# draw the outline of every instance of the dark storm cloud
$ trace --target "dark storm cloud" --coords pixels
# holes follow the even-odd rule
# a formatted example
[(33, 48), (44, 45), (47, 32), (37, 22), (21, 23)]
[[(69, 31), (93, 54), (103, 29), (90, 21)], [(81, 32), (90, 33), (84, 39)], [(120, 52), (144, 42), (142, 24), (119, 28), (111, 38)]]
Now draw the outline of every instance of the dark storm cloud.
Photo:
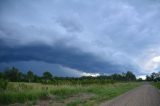
[(82, 52), (79, 50), (75, 48), (73, 48), (67, 47), (61, 44), (55, 44), (54, 46), (50, 46), (39, 44), (33, 44), (25, 46), (15, 47), (10, 47), (1, 43), (0, 49), (1, 53), (0, 54), (0, 59), (1, 57), (0, 63), (11, 63), (21, 61), (43, 61), (47, 63), (58, 64), (69, 67), (75, 69), (82, 70), (88, 72), (95, 72), (104, 73), (104, 71), (108, 73), (119, 72), (126, 71), (125, 66), (121, 66), (117, 64), (113, 64), (105, 61), (99, 60), (98, 57), (94, 56), (91, 54)]
[(0, 0), (0, 37), (1, 41), (0, 50), (0, 61), (8, 63), (16, 61), (16, 62), (23, 61), (39, 61), (46, 62), (50, 64), (58, 64), (70, 68), (78, 69), (84, 71), (92, 72), (109, 73), (119, 72), (127, 70), (132, 70), (136, 73), (149, 73), (157, 70), (160, 65), (159, 61), (154, 62), (154, 58), (159, 58), (160, 54), (159, 42), (160, 36), (160, 2), (157, 0), (109, 0), (89, 0), (85, 1), (77, 0), (72, 0), (68, 1), (62, 0), (51, 0), (47, 1), (43, 0)]

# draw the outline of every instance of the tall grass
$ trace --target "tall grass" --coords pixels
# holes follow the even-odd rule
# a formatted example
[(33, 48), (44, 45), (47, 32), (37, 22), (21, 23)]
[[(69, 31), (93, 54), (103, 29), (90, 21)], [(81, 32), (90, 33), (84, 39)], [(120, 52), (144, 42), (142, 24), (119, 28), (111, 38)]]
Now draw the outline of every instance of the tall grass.
[(153, 82), (152, 85), (153, 85), (159, 89), (160, 89), (160, 82)]
[(81, 85), (46, 85), (35, 83), (9, 83), (6, 90), (4, 92), (0, 92), (0, 104), (6, 104), (19, 103), (23, 103), (29, 101), (35, 101), (35, 100), (47, 98), (50, 95), (54, 95), (64, 100), (69, 97), (76, 94), (83, 93), (90, 93), (94, 94), (94, 96), (84, 101), (78, 100), (73, 101), (73, 103), (69, 103), (68, 105), (76, 105), (76, 103), (83, 102), (81, 103), (85, 105), (88, 104), (97, 104), (105, 100), (110, 99), (127, 91), (139, 85), (138, 83), (125, 83), (107, 84), (101, 84)]
[(42, 98), (47, 97), (48, 93), (44, 91), (38, 90), (39, 91), (35, 90), (34, 90), (32, 91), (23, 91), (17, 92), (7, 91), (0, 93), (0, 103), (3, 104), (9, 104), (19, 102), (20, 103), (24, 103), (25, 101), (29, 101), (36, 100)]

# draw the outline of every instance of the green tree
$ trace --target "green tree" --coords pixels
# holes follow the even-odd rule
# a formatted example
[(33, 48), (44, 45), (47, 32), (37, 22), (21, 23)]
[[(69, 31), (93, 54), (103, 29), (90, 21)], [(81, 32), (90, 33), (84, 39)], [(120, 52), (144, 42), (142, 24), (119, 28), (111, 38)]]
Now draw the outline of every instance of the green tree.
[(157, 81), (155, 82), (160, 81), (160, 72), (157, 73), (153, 72), (150, 77), (151, 77), (152, 82), (153, 81)]
[(18, 69), (14, 67), (10, 68), (12, 69), (7, 69), (4, 74), (5, 78), (11, 81), (16, 82), (16, 81), (20, 81), (21, 75)]
[(48, 84), (48, 81), (52, 79), (52, 74), (49, 72), (47, 71), (43, 73), (43, 78)]
[(142, 78), (138, 78), (137, 81), (143, 81), (143, 79)]
[(29, 70), (27, 73), (27, 78), (28, 82), (30, 82), (34, 80), (34, 76), (33, 72)]
[(136, 80), (136, 76), (130, 71), (129, 70), (126, 74), (126, 79), (127, 81), (131, 81)]
[(156, 79), (156, 73), (154, 71), (151, 75), (151, 79), (154, 80)]
[(4, 73), (0, 72), (0, 79), (3, 79), (3, 74)]
[(152, 81), (152, 78), (151, 77), (147, 75), (146, 77), (146, 81)]
[(27, 76), (27, 75), (21, 72), (20, 73), (20, 80), (21, 82), (25, 82), (28, 81)]
[(34, 75), (34, 82), (39, 82), (37, 83), (41, 82), (41, 77), (37, 75)]

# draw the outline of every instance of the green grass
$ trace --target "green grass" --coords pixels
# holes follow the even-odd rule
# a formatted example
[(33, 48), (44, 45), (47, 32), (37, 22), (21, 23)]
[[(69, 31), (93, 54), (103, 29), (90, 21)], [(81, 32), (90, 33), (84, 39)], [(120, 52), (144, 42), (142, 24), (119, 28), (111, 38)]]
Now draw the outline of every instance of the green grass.
[[(108, 84), (98, 85), (100, 84), (82, 85), (74, 85), (76, 86), (70, 85), (57, 85), (59, 86), (51, 85), (46, 85), (35, 83), (9, 83), (8, 87), (7, 88), (4, 92), (0, 92), (0, 104), (7, 104), (20, 103), (24, 103), (28, 101), (33, 101), (40, 100), (46, 98), (51, 95), (53, 95), (57, 97), (56, 101), (59, 102), (63, 103), (69, 106), (79, 106), (81, 103), (81, 106), (86, 106), (97, 105), (104, 101), (111, 99), (123, 93), (140, 85), (140, 83), (132, 82), (128, 83), (122, 83)], [(93, 95), (89, 98), (83, 99), (83, 97), (78, 97), (72, 100), (68, 103), (69, 102), (64, 102), (69, 98), (75, 96), (73, 95), (82, 94), (80, 93), (91, 94)]]
[(160, 82), (153, 82), (152, 85), (159, 89), (160, 89)]
[(19, 102), (20, 103), (24, 103), (26, 101), (31, 101), (46, 97), (48, 94), (48, 93), (43, 91), (39, 91), (33, 90), (34, 91), (30, 91), (22, 92), (24, 91), (20, 92), (15, 92), (9, 91), (1, 93), (0, 94), (0, 103), (5, 104), (9, 104)]
[(113, 98), (114, 97), (115, 97), (127, 91), (129, 91), (129, 90), (134, 88), (140, 84), (137, 83), (117, 83), (117, 84), (105, 86), (104, 84), (104, 86), (100, 86), (94, 87), (90, 89), (88, 89), (88, 93), (89, 92), (96, 94), (97, 95), (92, 98), (91, 99), (92, 103), (86, 102), (87, 103), (83, 103), (87, 105), (89, 103), (90, 105), (94, 105), (97, 104), (97, 105), (102, 102)]

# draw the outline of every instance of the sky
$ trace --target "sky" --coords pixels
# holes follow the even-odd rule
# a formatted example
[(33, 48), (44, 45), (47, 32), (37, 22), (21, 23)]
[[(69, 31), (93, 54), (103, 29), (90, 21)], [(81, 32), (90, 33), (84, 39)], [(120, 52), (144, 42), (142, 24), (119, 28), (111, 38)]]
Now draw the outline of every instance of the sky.
[(107, 75), (115, 73), (120, 73), (128, 71), (132, 71), (137, 77), (160, 71), (160, 4), (159, 0), (46, 0), (1, 0), (0, 3), (0, 69), (2, 70), (8, 67), (14, 66), (25, 72), (31, 70), (37, 74), (41, 74), (45, 71), (49, 71), (56, 76), (70, 76), (72, 77), (89, 76)]

